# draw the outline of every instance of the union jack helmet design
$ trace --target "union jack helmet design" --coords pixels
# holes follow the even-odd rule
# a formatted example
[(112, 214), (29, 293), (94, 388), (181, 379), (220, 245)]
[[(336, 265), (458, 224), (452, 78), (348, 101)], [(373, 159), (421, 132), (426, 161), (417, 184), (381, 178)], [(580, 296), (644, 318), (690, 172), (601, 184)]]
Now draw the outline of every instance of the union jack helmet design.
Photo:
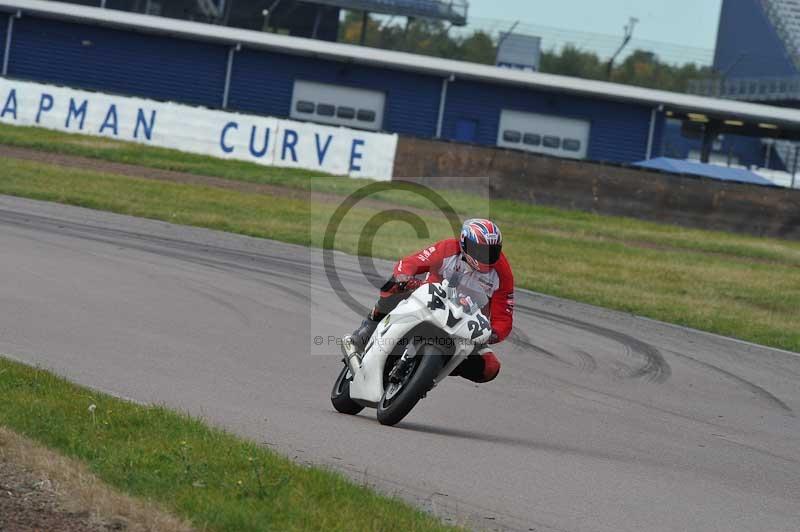
[(498, 226), (492, 220), (475, 218), (466, 220), (463, 224), (460, 239), (461, 250), (464, 258), (471, 267), (483, 273), (489, 272), (500, 257), (502, 248), (502, 234)]

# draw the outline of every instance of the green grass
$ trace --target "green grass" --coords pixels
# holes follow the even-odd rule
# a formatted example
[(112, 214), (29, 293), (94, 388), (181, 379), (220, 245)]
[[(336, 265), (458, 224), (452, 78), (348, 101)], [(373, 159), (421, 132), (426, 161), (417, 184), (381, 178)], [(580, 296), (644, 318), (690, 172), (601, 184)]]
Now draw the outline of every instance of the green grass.
[[(66, 133), (31, 127), (22, 127), (0, 124), (0, 144), (41, 150), (56, 153), (89, 157), (108, 161), (247, 182), (283, 186), (297, 189), (343, 195), (351, 193), (368, 183), (368, 180), (328, 176), (306, 170), (290, 169), (264, 166), (242, 161), (226, 160), (98, 137)], [(626, 218), (594, 215), (582, 212), (533, 206), (518, 202), (486, 199), (455, 192), (441, 192), (460, 211), (466, 213), (486, 211), (488, 206), (493, 214), (513, 223), (528, 224), (542, 231), (585, 238), (596, 238), (689, 250), (719, 253), (771, 260), (782, 260), (787, 250), (800, 252), (800, 243), (788, 243), (773, 239), (757, 239), (730, 233), (702, 231)], [(413, 196), (402, 197), (384, 193), (373, 197), (419, 208), (431, 208), (427, 200)]]
[[(128, 494), (157, 501), (175, 514), (188, 518), (200, 529), (239, 532), (254, 530), (293, 531), (297, 530), (366, 531), (442, 531), (454, 529), (396, 499), (390, 499), (330, 471), (298, 465), (254, 443), (210, 427), (199, 420), (159, 407), (141, 406), (74, 385), (48, 372), (0, 358), (0, 424), (71, 457), (84, 461), (100, 479)], [(90, 404), (97, 406), (92, 414)]]
[(307, 178), (326, 175), (308, 170), (264, 166), (249, 162), (223, 159), (187, 153), (165, 148), (149, 147), (134, 143), (114, 140), (109, 138), (66, 133), (33, 127), (23, 127), (0, 124), (0, 145), (35, 149), (55, 153), (80, 156), (120, 163), (131, 164), (164, 170), (168, 170), (254, 183), (267, 184), (335, 193), (350, 193), (366, 180), (343, 177), (316, 182)]
[[(518, 286), (794, 351), (800, 351), (800, 243), (683, 228), (633, 220), (498, 201), (488, 203), (476, 197), (444, 193), (463, 217), (473, 213), (494, 215), (505, 232), (507, 254), (513, 266)], [(190, 225), (195, 225), (311, 246), (321, 246), (325, 227), (339, 203), (249, 194), (214, 188), (153, 181), (58, 167), (26, 161), (5, 160), (0, 178), (0, 193), (36, 198)], [(424, 246), (428, 241), (452, 235), (442, 216), (430, 211), (416, 210), (430, 226), (430, 235), (419, 239), (407, 225), (395, 221), (377, 230), (371, 255), (391, 259)], [(336, 236), (335, 247), (346, 252), (356, 253), (364, 224), (386, 207), (382, 203), (351, 210)], [(382, 197), (393, 205), (418, 205), (421, 199), (405, 192), (385, 192)], [(309, 179), (323, 188), (334, 177)]]

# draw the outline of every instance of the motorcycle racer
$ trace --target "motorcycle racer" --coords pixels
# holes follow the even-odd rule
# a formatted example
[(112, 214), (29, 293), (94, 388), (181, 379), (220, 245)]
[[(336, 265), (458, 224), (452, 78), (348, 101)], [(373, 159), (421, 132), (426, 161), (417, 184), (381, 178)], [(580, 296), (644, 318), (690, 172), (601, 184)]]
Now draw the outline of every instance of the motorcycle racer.
[[(359, 328), (350, 335), (351, 340), (359, 350), (363, 350), (381, 320), (416, 289), (423, 284), (448, 279), (455, 273), (461, 274), (460, 289), (478, 296), (484, 295), (489, 300), (482, 312), (490, 319), (492, 331), (488, 344), (495, 344), (504, 340), (511, 332), (513, 320), (514, 298), (514, 284), (512, 270), (502, 250), (502, 234), (498, 226), (489, 219), (474, 218), (465, 221), (459, 238), (443, 240), (401, 259), (395, 266), (392, 278), (382, 287), (378, 302)], [(478, 383), (490, 382), (499, 374), (500, 362), (491, 348), (482, 345), (451, 373)]]

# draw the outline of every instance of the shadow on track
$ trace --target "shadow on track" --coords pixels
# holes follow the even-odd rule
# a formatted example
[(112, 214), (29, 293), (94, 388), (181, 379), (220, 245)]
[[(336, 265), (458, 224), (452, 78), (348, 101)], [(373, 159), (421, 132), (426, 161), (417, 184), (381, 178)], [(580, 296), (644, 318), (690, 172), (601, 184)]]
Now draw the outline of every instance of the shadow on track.
[(488, 434), (474, 431), (435, 426), (411, 422), (402, 422), (391, 430), (403, 430), (471, 441), (505, 445), (515, 447), (522, 447), (532, 451), (538, 451), (565, 456), (578, 456), (601, 460), (625, 463), (634, 463), (640, 465), (649, 465), (659, 467), (670, 467), (670, 464), (637, 456), (633, 453), (629, 455), (606, 453), (591, 449), (586, 449), (568, 445), (539, 441), (511, 436)]

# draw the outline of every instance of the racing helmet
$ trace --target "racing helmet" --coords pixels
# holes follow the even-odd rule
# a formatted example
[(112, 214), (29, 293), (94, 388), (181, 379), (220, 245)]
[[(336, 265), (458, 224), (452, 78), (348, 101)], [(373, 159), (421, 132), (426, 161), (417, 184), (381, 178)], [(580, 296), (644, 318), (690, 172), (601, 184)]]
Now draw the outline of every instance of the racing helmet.
[(460, 245), (463, 258), (472, 268), (482, 273), (486, 273), (492, 270), (493, 266), (500, 258), (502, 247), (502, 235), (500, 229), (495, 223), (487, 219), (476, 218), (466, 220), (463, 225), (460, 237)]

